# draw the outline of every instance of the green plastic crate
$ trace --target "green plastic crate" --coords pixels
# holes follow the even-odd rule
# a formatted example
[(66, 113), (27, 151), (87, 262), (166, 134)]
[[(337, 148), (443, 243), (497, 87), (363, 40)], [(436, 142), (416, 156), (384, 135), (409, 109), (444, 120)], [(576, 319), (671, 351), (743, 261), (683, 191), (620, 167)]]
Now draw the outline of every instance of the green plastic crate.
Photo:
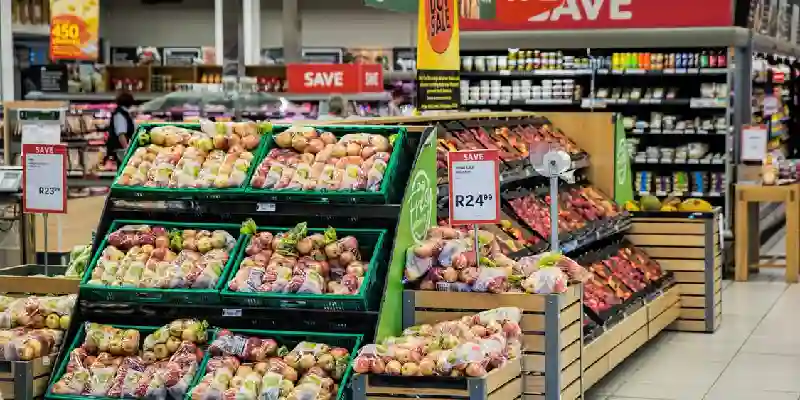
[[(72, 351), (82, 345), (86, 335), (85, 328), (82, 326), (78, 331), (69, 347), (62, 354), (61, 361), (58, 365), (53, 375), (45, 395), (45, 399), (62, 400), (77, 400), (89, 398), (99, 400), (113, 400), (118, 398), (75, 395), (56, 394), (52, 392), (52, 386), (61, 379), (66, 372), (66, 368), (69, 360), (69, 356)], [(157, 330), (160, 327), (141, 326), (110, 325), (116, 328), (123, 329), (134, 329), (140, 331), (140, 345), (147, 335)]]
[[(360, 311), (367, 310), (369, 293), (376, 283), (378, 274), (377, 270), (381, 265), (387, 233), (386, 229), (337, 229), (337, 236), (342, 237), (352, 235), (358, 240), (360, 249), (363, 257), (367, 257), (367, 253), (362, 250), (366, 249), (373, 249), (368, 261), (367, 270), (358, 294), (352, 295), (276, 293), (270, 292), (236, 292), (228, 289), (228, 282), (234, 279), (242, 261), (246, 256), (246, 249), (252, 237), (248, 235), (242, 240), (235, 260), (221, 293), (223, 303), (249, 306), (321, 309), (339, 311)], [(259, 227), (258, 231), (282, 232), (291, 229), (283, 227)], [(308, 228), (309, 233), (323, 233), (324, 229)]]
[(244, 194), (245, 188), (249, 183), (254, 172), (259, 164), (257, 162), (259, 154), (263, 154), (263, 150), (267, 143), (267, 139), (271, 134), (263, 134), (258, 147), (252, 151), (253, 155), (253, 159), (250, 166), (247, 171), (245, 180), (240, 187), (232, 188), (172, 188), (137, 186), (119, 185), (117, 182), (121, 175), (124, 168), (135, 151), (139, 146), (138, 141), (139, 135), (146, 133), (151, 129), (158, 126), (177, 126), (189, 129), (200, 130), (200, 124), (184, 123), (154, 123), (140, 125), (136, 133), (131, 140), (121, 165), (118, 170), (111, 187), (111, 193), (136, 195), (137, 193), (152, 194), (158, 194), (160, 197), (172, 199), (191, 198), (220, 198), (240, 194)]
[(141, 225), (162, 226), (169, 229), (191, 229), (224, 230), (232, 234), (236, 239), (236, 243), (214, 289), (165, 289), (109, 286), (92, 285), (88, 284), (94, 269), (103, 251), (107, 246), (108, 240), (106, 235), (93, 256), (79, 287), (80, 298), (85, 300), (151, 303), (204, 304), (220, 304), (219, 290), (226, 284), (228, 274), (236, 259), (245, 235), (239, 233), (240, 225), (212, 223), (181, 223), (157, 221), (123, 220), (114, 220), (109, 229), (109, 233), (125, 225)]
[[(307, 202), (336, 203), (361, 203), (382, 204), (389, 203), (393, 195), (393, 187), (402, 155), (407, 132), (405, 127), (397, 126), (369, 126), (347, 125), (331, 125), (329, 126), (313, 126), (319, 130), (331, 132), (338, 137), (352, 133), (361, 133), (378, 134), (388, 136), (398, 133), (393, 146), (393, 150), (384, 175), (380, 190), (375, 192), (366, 191), (344, 190), (339, 191), (329, 190), (316, 190), (312, 191), (298, 190), (269, 189), (253, 188), (248, 180), (245, 191), (249, 194), (256, 195), (260, 197), (269, 196), (270, 198), (292, 200)], [(293, 125), (273, 125), (273, 135), (265, 135), (265, 145), (259, 147), (260, 151), (255, 155), (256, 170), (272, 148), (276, 147), (273, 136), (288, 129)], [(255, 172), (255, 168), (250, 175), (251, 178)]]
[[(276, 340), (279, 345), (284, 345), (290, 349), (302, 341), (308, 341), (327, 344), (333, 347), (340, 347), (345, 348), (350, 351), (351, 359), (355, 356), (356, 352), (361, 346), (363, 339), (363, 335), (355, 334), (320, 333), (296, 331), (273, 331), (238, 329), (229, 329), (232, 333), (250, 336), (254, 336), (265, 339), (270, 338)], [(192, 389), (200, 383), (205, 375), (206, 367), (208, 362), (211, 357), (210, 353), (206, 351), (203, 359), (193, 380), (190, 385), (184, 400), (191, 400), (190, 396)], [(336, 396), (333, 400), (341, 400), (345, 398), (346, 387), (349, 383), (352, 373), (352, 363), (348, 363), (348, 366), (343, 377)], [(216, 328), (209, 337), (216, 338), (218, 331)]]

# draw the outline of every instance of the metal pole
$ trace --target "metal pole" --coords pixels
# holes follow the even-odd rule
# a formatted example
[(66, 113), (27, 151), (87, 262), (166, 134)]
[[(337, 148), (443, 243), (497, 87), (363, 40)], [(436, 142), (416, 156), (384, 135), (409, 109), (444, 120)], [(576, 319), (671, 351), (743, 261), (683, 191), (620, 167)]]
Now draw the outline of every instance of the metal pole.
[(43, 213), (44, 238), (44, 257), (45, 275), (49, 277), (49, 273), (48, 246), (48, 213)]
[(555, 252), (559, 251), (558, 212), (558, 176), (553, 174), (550, 178), (550, 212), (551, 234), (551, 251)]
[(474, 248), (476, 260), (476, 264), (479, 265), (480, 256), (479, 253), (478, 226), (477, 223), (473, 225), (474, 237)]

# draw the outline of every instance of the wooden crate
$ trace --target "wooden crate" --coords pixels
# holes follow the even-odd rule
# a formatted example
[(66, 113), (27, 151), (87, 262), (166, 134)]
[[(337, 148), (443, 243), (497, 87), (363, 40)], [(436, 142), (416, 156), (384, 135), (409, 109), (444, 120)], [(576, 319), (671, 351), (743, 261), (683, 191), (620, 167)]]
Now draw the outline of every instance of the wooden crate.
[(35, 276), (38, 275), (44, 275), (45, 271), (44, 265), (32, 264), (25, 264), (0, 269), (0, 293), (15, 294), (37, 294), (44, 295), (48, 294), (53, 295), (76, 294), (78, 290), (80, 279), (73, 279), (51, 276), (57, 274), (63, 274), (66, 270), (68, 266), (58, 265), (48, 266), (47, 271), (50, 276)]
[(649, 212), (635, 213), (627, 239), (645, 251), (660, 264), (663, 269), (673, 272), (680, 294), (680, 317), (667, 328), (671, 330), (713, 333), (719, 326), (721, 309), (722, 268), (723, 262), (721, 249), (720, 212), (717, 208), (714, 212), (704, 213), (669, 212)]
[(552, 399), (573, 400), (581, 397), (580, 372), (580, 363), (582, 348), (582, 305), (580, 301), (581, 285), (570, 286), (566, 293), (553, 295), (466, 293), (453, 292), (413, 291), (404, 291), (403, 325), (407, 326), (451, 320), (497, 307), (517, 307), (524, 311), (520, 324), (523, 332), (522, 343), (523, 347), (522, 364), (525, 399)]
[(635, 307), (626, 311), (628, 315), (618, 323), (601, 334), (583, 348), (583, 379), (584, 391), (591, 387), (623, 361), (677, 318), (680, 310), (679, 295), (677, 287), (673, 287)]
[(38, 358), (31, 361), (0, 361), (0, 389), (3, 399), (12, 399), (29, 400), (43, 396), (47, 389), (51, 371), (56, 360), (56, 355)]
[(352, 384), (353, 400), (379, 400), (428, 398), (445, 399), (496, 400), (511, 400), (520, 399), (522, 392), (522, 379), (520, 375), (521, 366), (518, 359), (507, 363), (502, 367), (492, 371), (484, 377), (478, 378), (420, 377), (387, 376), (365, 375), (358, 374), (353, 377)]

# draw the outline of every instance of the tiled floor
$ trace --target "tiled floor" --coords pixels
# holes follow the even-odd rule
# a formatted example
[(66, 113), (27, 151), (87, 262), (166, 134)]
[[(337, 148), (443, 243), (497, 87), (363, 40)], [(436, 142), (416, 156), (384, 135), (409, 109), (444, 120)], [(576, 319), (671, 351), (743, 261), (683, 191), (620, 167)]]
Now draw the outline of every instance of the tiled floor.
[(800, 285), (787, 285), (783, 283), (783, 269), (765, 271), (752, 277), (752, 281), (745, 283), (725, 282), (722, 307), (723, 315), (720, 329), (713, 334), (664, 332), (625, 361), (589, 391), (586, 396), (588, 400), (637, 400), (651, 399), (676, 400), (800, 400), (800, 320), (797, 315), (800, 308)]

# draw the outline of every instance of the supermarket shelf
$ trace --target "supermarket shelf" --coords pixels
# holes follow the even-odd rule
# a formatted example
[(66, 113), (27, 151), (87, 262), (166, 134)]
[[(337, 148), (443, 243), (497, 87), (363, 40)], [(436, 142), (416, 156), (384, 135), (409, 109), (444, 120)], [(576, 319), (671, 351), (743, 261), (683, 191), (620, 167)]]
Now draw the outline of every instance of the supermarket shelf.
[(685, 130), (664, 130), (642, 129), (633, 128), (626, 131), (630, 134), (635, 135), (675, 135), (708, 136), (715, 136), (724, 137), (728, 133), (728, 129), (718, 130), (687, 129)]
[(694, 77), (698, 75), (725, 75), (730, 71), (726, 68), (671, 68), (660, 70), (636, 69), (573, 69), (551, 70), (542, 69), (526, 71), (513, 71), (509, 70), (476, 72), (478, 71), (462, 71), (459, 75), (463, 78), (489, 78), (506, 77), (517, 78), (542, 77), (566, 77), (581, 76), (602, 75), (622, 75), (653, 76), (660, 77), (672, 75)]
[[(82, 102), (105, 101), (113, 102), (117, 94), (113, 92), (101, 93), (52, 93), (32, 92), (26, 95), (26, 100), (45, 100), (68, 101)], [(290, 101), (323, 101), (328, 99), (331, 95), (319, 94), (302, 94), (280, 93), (271, 93), (276, 98), (284, 98)], [(377, 93), (361, 93), (348, 95), (347, 99), (353, 101), (387, 101), (391, 99), (391, 94), (387, 92), (379, 92)], [(172, 93), (150, 92), (134, 92), (133, 95), (136, 101), (148, 101), (160, 97), (165, 96)]]
[(82, 318), (79, 320), (100, 321), (111, 324), (128, 324), (133, 317), (144, 325), (160, 326), (187, 315), (208, 321), (209, 325), (243, 329), (296, 330), (302, 325), (304, 331), (315, 331), (364, 334), (369, 338), (373, 338), (379, 312), (375, 311), (348, 311), (342, 310), (332, 311), (286, 307), (282, 308), (247, 307), (232, 305), (201, 305), (181, 304), (181, 307), (176, 307), (172, 304), (162, 304), (152, 303), (80, 301), (78, 307)]
[(467, 106), (481, 106), (502, 105), (515, 106), (538, 105), (577, 105), (581, 103), (573, 99), (528, 99), (526, 100), (467, 100), (462, 102), (462, 105)]
[[(653, 192), (641, 191), (637, 193), (640, 196), (647, 196), (649, 195), (657, 197), (665, 197), (669, 196), (680, 197), (687, 197), (710, 198), (716, 198), (723, 197), (725, 193), (717, 192), (673, 192), (659, 191)], [(639, 216), (637, 211), (636, 216)]]
[(708, 165), (721, 166), (725, 165), (725, 160), (715, 159), (703, 159), (699, 160), (695, 159), (676, 159), (672, 160), (668, 159), (654, 159), (656, 158), (642, 159), (641, 158), (632, 160), (632, 163), (638, 165), (690, 165), (694, 166), (703, 165)]
[(12, 35), (29, 36), (50, 36), (50, 26), (43, 24), (39, 25), (27, 24), (12, 24)]
[(95, 187), (110, 186), (113, 181), (113, 177), (92, 178), (80, 176), (81, 177), (68, 177), (67, 181), (67, 185), (69, 188), (90, 187)]

